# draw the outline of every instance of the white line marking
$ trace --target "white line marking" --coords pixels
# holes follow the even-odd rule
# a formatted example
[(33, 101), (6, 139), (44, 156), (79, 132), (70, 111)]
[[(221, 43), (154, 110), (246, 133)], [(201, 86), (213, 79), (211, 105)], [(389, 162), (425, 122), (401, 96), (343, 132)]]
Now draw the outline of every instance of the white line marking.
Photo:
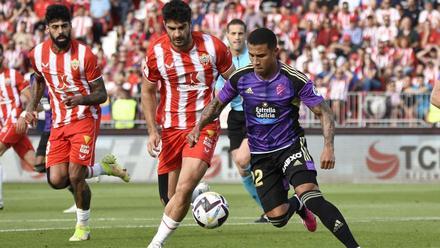
[[(350, 218), (349, 221), (351, 223), (358, 223), (381, 222), (396, 222), (419, 221), (440, 221), (440, 217), (436, 216), (416, 216), (414, 217), (382, 217), (360, 218)], [(0, 229), (0, 233), (19, 232), (45, 231), (54, 230), (70, 230), (74, 227), (55, 227), (51, 228), (49, 227), (47, 228), (26, 228), (4, 229)], [(97, 226), (93, 225), (93, 229), (101, 229), (124, 228), (128, 229), (133, 228), (155, 228), (159, 225), (157, 223), (152, 225), (109, 225)], [(74, 222), (74, 219), (46, 219), (24, 220), (17, 219), (15, 220), (0, 220), (0, 222), (15, 222), (19, 223), (24, 222), (69, 222)], [(96, 218), (91, 221), (158, 221), (160, 220), (157, 218), (134, 218), (130, 219), (122, 218)], [(258, 225), (262, 225), (258, 223), (246, 222), (229, 222), (225, 225), (232, 226)], [(256, 219), (253, 217), (230, 217), (229, 220), (251, 220)], [(186, 227), (193, 227), (198, 225), (196, 224), (183, 224), (183, 223), (179, 226)], [(293, 221), (292, 223), (301, 224), (301, 223)]]

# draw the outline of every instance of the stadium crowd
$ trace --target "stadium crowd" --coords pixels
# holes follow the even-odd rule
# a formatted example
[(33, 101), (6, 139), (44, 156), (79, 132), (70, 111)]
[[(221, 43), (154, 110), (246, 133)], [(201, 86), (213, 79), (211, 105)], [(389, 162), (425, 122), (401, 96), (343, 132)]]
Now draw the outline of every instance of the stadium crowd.
[[(193, 12), (192, 29), (205, 31), (225, 40), (225, 24), (237, 17), (247, 24), (249, 31), (262, 26), (268, 27), (277, 34), (280, 48), (280, 59), (302, 71), (315, 81), (318, 90), (330, 103), (340, 124), (351, 114), (352, 92), (379, 92), (386, 96), (387, 116), (393, 118), (425, 118), (429, 107), (429, 95), (434, 84), (439, 81), (440, 45), (440, 2), (432, 0), (408, 0), (404, 1), (386, 0), (353, 0), (349, 1), (327, 0), (280, 0), (276, 1), (254, 0), (240, 0), (210, 1), (197, 0), (189, 2)], [(165, 33), (163, 29), (161, 11), (165, 1), (154, 0), (0, 0), (0, 40), (5, 48), (5, 62), (8, 66), (19, 70), (29, 78), (31, 69), (27, 55), (31, 48), (45, 39), (44, 13), (47, 6), (54, 3), (63, 3), (73, 12), (73, 31), (72, 36), (91, 46), (103, 69), (106, 87), (111, 99), (139, 98), (141, 78), (141, 66), (146, 49), (151, 41)], [(103, 111), (103, 121), (111, 119), (110, 105), (107, 101)], [(361, 94), (355, 94), (356, 101)]]

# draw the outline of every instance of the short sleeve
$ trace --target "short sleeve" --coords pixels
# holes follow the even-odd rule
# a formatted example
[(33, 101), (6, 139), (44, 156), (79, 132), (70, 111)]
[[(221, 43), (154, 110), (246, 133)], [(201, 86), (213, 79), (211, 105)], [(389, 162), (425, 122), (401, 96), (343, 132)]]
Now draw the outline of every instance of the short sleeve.
[(161, 78), (161, 76), (157, 66), (157, 61), (153, 48), (155, 46), (149, 46), (148, 51), (147, 49), (147, 54), (143, 62), (142, 69), (142, 73), (144, 78), (153, 83), (154, 83), (158, 82)]
[(39, 77), (43, 77), (42, 73), (39, 71), (36, 65), (35, 56), (35, 49), (32, 49), (30, 53), (29, 54), (29, 58), (31, 66), (35, 74)]
[(307, 106), (310, 108), (315, 106), (319, 104), (324, 100), (320, 93), (318, 92), (313, 83), (310, 79), (307, 82), (302, 88), (299, 92), (299, 97), (302, 102)]
[(97, 60), (97, 56), (92, 53), (90, 49), (87, 48), (86, 53), (85, 62), (85, 73), (87, 82), (92, 82), (96, 80), (102, 76), (102, 72), (101, 68), (98, 64)]
[(24, 79), (23, 75), (17, 71), (15, 71), (15, 79), (18, 91), (20, 92), (24, 90), (25, 88), (29, 87), (29, 82)]
[(217, 38), (213, 37), (215, 49), (216, 49), (216, 58), (217, 56), (216, 62), (216, 66), (219, 72), (219, 73), (223, 73), (227, 71), (232, 65), (232, 55), (229, 49), (224, 43)]
[(224, 86), (218, 94), (218, 99), (223, 103), (228, 103), (234, 99), (238, 94), (239, 93), (236, 88), (235, 89), (229, 80), (228, 80)]

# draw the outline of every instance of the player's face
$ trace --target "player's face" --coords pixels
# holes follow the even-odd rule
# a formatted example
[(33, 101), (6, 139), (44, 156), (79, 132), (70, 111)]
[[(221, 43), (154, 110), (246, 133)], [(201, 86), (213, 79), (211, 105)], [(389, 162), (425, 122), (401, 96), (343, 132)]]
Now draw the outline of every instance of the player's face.
[(62, 49), (67, 48), (70, 43), (71, 39), (71, 23), (67, 21), (57, 20), (49, 23), (48, 28), (50, 36), (52, 40), (58, 48)]
[(234, 25), (230, 25), (228, 29), (227, 36), (228, 41), (231, 49), (237, 51), (242, 51), (245, 45), (245, 30), (243, 26), (238, 24)]
[(257, 44), (259, 45), (248, 44), (249, 56), (255, 72), (260, 76), (264, 78), (271, 76), (271, 73), (274, 72), (274, 68), (277, 68), (277, 56), (278, 48), (270, 49), (267, 44)]
[(187, 48), (190, 44), (190, 24), (189, 22), (179, 22), (172, 20), (168, 20), (168, 21), (164, 23), (168, 37), (169, 37), (171, 42), (175, 48), (182, 49)]

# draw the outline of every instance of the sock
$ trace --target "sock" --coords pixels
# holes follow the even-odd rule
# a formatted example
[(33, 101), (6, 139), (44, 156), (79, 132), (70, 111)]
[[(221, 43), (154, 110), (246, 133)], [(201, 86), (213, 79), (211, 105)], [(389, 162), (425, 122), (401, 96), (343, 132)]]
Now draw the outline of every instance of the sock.
[(242, 182), (245, 188), (249, 194), (255, 201), (260, 207), (262, 210), (262, 205), (257, 193), (252, 177), (252, 175), (247, 175), (249, 176), (242, 177)]
[(100, 163), (96, 163), (92, 166), (88, 166), (87, 169), (88, 173), (86, 178), (91, 178), (96, 177), (102, 175), (106, 175), (106, 174)]
[(288, 211), (289, 219), (291, 218), (291, 217), (294, 213), (299, 211), (299, 209), (303, 208), (303, 204), (302, 203), (296, 195), (296, 193), (294, 196), (288, 199), (289, 207)]
[(285, 226), (296, 211), (300, 208), (301, 204), (301, 203), (298, 198), (294, 196), (288, 200), (289, 207), (287, 211), (284, 215), (275, 217), (268, 217), (268, 218), (272, 225), (279, 228)]
[(320, 218), (321, 222), (332, 232), (335, 237), (339, 240), (348, 248), (355, 248), (359, 247), (358, 243), (355, 240), (349, 228), (347, 223), (342, 215), (338, 209), (332, 204), (324, 199), (320, 191), (318, 190), (311, 190), (303, 193), (300, 198), (307, 208)]
[(294, 197), (299, 201), (300, 205), (300, 206), (297, 212), (299, 216), (303, 219), (307, 218), (306, 217), (306, 207), (304, 207), (304, 205), (299, 198), (297, 194), (295, 194)]
[(0, 206), (3, 206), (3, 196), (2, 192), (3, 176), (3, 171), (1, 163), (0, 165)]
[(84, 210), (77, 208), (76, 215), (77, 213), (77, 225), (89, 226), (87, 225), (90, 223), (88, 223), (90, 215), (90, 209), (86, 210)]
[(179, 226), (180, 222), (177, 222), (173, 220), (165, 214), (164, 214), (160, 225), (156, 234), (151, 242), (153, 244), (163, 244), (165, 241), (174, 231)]

